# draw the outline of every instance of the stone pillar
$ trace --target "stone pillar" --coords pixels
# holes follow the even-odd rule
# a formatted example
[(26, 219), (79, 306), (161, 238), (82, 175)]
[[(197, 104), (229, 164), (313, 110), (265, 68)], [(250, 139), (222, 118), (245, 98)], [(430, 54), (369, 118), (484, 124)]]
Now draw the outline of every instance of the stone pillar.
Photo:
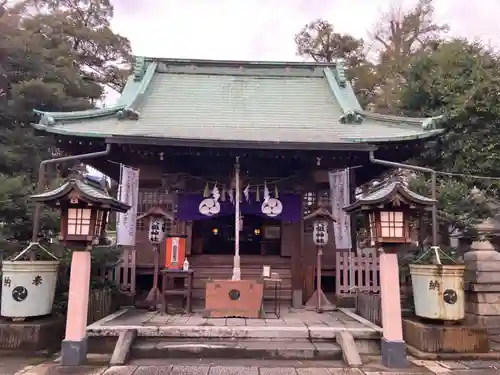
[(391, 368), (399, 368), (406, 367), (408, 364), (406, 353), (406, 346), (403, 340), (402, 325), (402, 319), (400, 293), (399, 278), (399, 271), (397, 254), (393, 253), (380, 253), (380, 275), (381, 301), (383, 336), (381, 343), (382, 362), (384, 366)]
[(466, 303), (465, 310), (467, 320), (472, 323), (483, 325), (487, 328), (489, 336), (500, 335), (500, 253), (496, 251), (491, 242), (487, 240), (482, 240), (473, 242), (469, 250), (464, 256), (464, 260), (466, 268), (465, 273), (465, 279)]
[(90, 283), (91, 261), (91, 256), (90, 251), (74, 251), (72, 257), (70, 277), (68, 305), (65, 338), (62, 343), (61, 352), (61, 364), (64, 366), (77, 366), (82, 364), (86, 361), (87, 355), (87, 339), (86, 332)]

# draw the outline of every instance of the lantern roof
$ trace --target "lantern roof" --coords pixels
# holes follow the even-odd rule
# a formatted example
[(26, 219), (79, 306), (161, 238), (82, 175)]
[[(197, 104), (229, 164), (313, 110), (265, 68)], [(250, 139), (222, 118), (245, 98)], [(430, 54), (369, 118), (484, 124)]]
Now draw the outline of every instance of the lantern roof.
[(155, 206), (151, 208), (147, 211), (147, 212), (137, 217), (137, 220), (141, 220), (146, 218), (149, 217), (160, 217), (166, 220), (174, 221), (174, 217), (159, 206)]
[(393, 181), (361, 196), (352, 204), (344, 208), (345, 211), (349, 213), (359, 211), (372, 209), (376, 206), (392, 203), (396, 207), (402, 204), (409, 206), (413, 208), (422, 207), (429, 210), (436, 202), (434, 199), (428, 198), (418, 194), (410, 190), (400, 181)]
[(119, 201), (110, 196), (105, 190), (96, 186), (95, 182), (92, 181), (76, 179), (70, 179), (62, 185), (55, 189), (42, 193), (30, 196), (33, 201), (46, 204), (50, 206), (58, 206), (61, 199), (63, 199), (73, 192), (77, 193), (79, 199), (85, 202), (109, 209), (112, 211), (123, 213), (127, 212), (131, 207), (127, 204)]

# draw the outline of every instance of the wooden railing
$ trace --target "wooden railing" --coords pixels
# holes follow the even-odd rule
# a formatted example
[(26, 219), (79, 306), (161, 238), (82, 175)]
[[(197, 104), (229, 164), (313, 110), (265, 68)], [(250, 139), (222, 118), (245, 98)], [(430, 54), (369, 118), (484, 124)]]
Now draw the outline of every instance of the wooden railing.
[(135, 258), (136, 254), (135, 250), (129, 249), (124, 249), (121, 259), (118, 263), (113, 266), (104, 266), (99, 269), (97, 275), (103, 280), (115, 282), (120, 290), (126, 292), (133, 294), (135, 293), (135, 281), (136, 277)]
[(345, 251), (340, 251), (336, 253), (336, 293), (340, 296), (351, 294), (355, 292), (368, 293), (376, 293), (380, 292), (379, 272), (379, 258), (376, 249), (370, 249), (366, 250), (360, 250), (358, 254)]
[(109, 288), (110, 289), (91, 290), (89, 297), (89, 304), (88, 311), (87, 324), (91, 324), (107, 316), (115, 311), (117, 307), (116, 302), (113, 297), (113, 291)]
[(383, 325), (382, 324), (381, 298), (380, 294), (356, 293), (355, 304), (356, 314), (362, 317), (379, 326)]

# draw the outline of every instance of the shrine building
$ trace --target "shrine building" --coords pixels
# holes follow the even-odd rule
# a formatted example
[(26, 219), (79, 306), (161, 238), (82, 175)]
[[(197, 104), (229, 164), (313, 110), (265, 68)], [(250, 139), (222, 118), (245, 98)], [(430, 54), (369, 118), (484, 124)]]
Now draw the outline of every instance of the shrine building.
[[(283, 280), (281, 300), (303, 303), (314, 293), (314, 272), (316, 249), (311, 237), (311, 225), (303, 220), (320, 198), (330, 196), (329, 172), (349, 168), (351, 204), (355, 188), (381, 174), (385, 167), (370, 163), (369, 153), (373, 151), (378, 159), (401, 162), (419, 154), (427, 141), (440, 133), (438, 118), (406, 118), (364, 111), (355, 95), (342, 61), (325, 64), (320, 63), (187, 60), (137, 57), (132, 72), (117, 103), (108, 107), (75, 112), (38, 112), (40, 121), (33, 125), (41, 134), (53, 136), (59, 149), (68, 156), (110, 150), (103, 156), (82, 160), (116, 181), (120, 179), (120, 164), (138, 169), (140, 178), (136, 215), (141, 215), (157, 205), (174, 218), (167, 226), (167, 232), (186, 235), (186, 254), (194, 274), (194, 298), (203, 299), (206, 279), (231, 279), (235, 247), (234, 172), (237, 161), (241, 172), (241, 225), (239, 239), (242, 279), (259, 277), (265, 264)], [(139, 297), (149, 291), (152, 285), (153, 265), (152, 246), (148, 240), (148, 223), (138, 220), (136, 227), (136, 245), (127, 249), (119, 280)], [(334, 293), (337, 268), (334, 254), (348, 249), (336, 249), (332, 239), (323, 250), (323, 291)], [(355, 222), (351, 226), (351, 244), (357, 244)], [(165, 246), (161, 246), (161, 265), (165, 258)], [(217, 208), (212, 207), (215, 198)]]

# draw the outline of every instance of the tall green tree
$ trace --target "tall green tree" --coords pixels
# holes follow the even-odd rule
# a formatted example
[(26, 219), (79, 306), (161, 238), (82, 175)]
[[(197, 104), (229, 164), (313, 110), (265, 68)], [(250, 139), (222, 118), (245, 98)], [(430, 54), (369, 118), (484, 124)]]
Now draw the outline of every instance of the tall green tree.
[[(421, 157), (421, 162), (443, 171), (488, 176), (500, 176), (500, 96), (500, 60), (497, 54), (479, 43), (462, 40), (453, 40), (439, 45), (434, 51), (413, 59), (406, 73), (407, 84), (402, 92), (399, 104), (400, 109), (406, 114), (428, 116), (444, 114), (448, 120), (444, 122), (445, 133), (434, 142), (430, 143), (427, 152)], [(478, 184), (482, 182), (472, 180), (471, 184)]]
[[(32, 207), (27, 197), (35, 191), (37, 170), (41, 160), (50, 158), (58, 152), (50, 137), (36, 136), (29, 123), (38, 120), (33, 113), (34, 108), (49, 111), (71, 111), (92, 108), (97, 100), (102, 98), (105, 85), (120, 91), (123, 84), (123, 74), (130, 57), (130, 46), (128, 40), (112, 32), (109, 26), (113, 11), (109, 1), (101, 0), (78, 1), (74, 0), (58, 1), (30, 1), (16, 2), (12, 7), (5, 6), (0, 21), (0, 89), (0, 159), (0, 202), (9, 202), (0, 206), (0, 237), (9, 241), (24, 241), (29, 239), (32, 225)], [(55, 216), (44, 210), (42, 231), (57, 231)]]

